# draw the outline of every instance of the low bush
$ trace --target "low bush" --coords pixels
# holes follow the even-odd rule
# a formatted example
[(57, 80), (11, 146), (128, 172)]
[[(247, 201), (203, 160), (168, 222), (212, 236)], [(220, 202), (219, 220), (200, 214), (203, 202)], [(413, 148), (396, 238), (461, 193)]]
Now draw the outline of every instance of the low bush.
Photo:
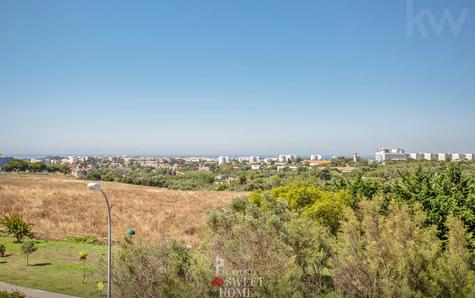
[(5, 255), (6, 249), (5, 245), (1, 244), (0, 245), (0, 257), (4, 257)]
[(26, 295), (21, 292), (17, 291), (1, 291), (0, 289), (0, 298), (26, 298)]

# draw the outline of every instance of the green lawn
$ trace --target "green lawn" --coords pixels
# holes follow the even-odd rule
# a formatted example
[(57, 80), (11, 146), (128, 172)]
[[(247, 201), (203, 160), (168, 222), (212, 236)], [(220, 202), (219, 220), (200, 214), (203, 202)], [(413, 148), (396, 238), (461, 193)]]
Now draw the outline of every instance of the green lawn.
[[(38, 250), (30, 256), (30, 266), (26, 267), (26, 258), (20, 251), (21, 244), (14, 243), (14, 238), (8, 238), (0, 237), (0, 244), (6, 245), (6, 256), (0, 259), (0, 280), (12, 284), (54, 292), (84, 297), (98, 297), (97, 287), (96, 283), (100, 280), (99, 267), (100, 260), (105, 261), (106, 250), (106, 246), (80, 243), (53, 241), (37, 241)], [(82, 263), (78, 261), (79, 252), (83, 250), (87, 251), (88, 257), (86, 268), (86, 283), (82, 284), (83, 267)]]

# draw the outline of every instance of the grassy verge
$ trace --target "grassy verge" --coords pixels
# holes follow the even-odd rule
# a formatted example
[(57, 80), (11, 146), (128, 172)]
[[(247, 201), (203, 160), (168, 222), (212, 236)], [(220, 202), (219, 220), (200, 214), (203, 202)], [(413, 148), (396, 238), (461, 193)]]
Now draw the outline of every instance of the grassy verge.
[[(5, 257), (0, 258), (0, 280), (11, 284), (65, 294), (83, 297), (98, 297), (97, 287), (97, 283), (100, 279), (99, 269), (99, 264), (101, 259), (105, 260), (106, 248), (105, 246), (91, 244), (55, 241), (37, 241), (38, 250), (30, 256), (30, 266), (26, 267), (26, 258), (21, 252), (21, 244), (14, 243), (14, 238), (8, 238), (0, 237), (0, 244), (6, 245), (6, 252)], [(83, 266), (79, 259), (79, 253), (84, 250), (88, 252), (88, 259), (86, 263), (86, 283), (82, 284), (83, 270)]]

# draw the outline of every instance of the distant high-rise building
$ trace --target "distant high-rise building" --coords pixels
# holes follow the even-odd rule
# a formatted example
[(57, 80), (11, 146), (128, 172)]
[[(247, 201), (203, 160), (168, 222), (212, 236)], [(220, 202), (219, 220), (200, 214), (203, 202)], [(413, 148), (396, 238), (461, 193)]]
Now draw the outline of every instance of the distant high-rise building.
[(287, 154), (286, 157), (287, 163), (288, 161), (292, 162), (295, 162), (297, 158), (295, 154)]
[(260, 159), (258, 156), (250, 156), (249, 159), (249, 163), (253, 164), (254, 163), (259, 163)]
[(468, 160), (473, 161), (474, 159), (474, 154), (472, 153), (466, 153), (465, 155), (465, 159)]
[(281, 163), (283, 163), (287, 161), (287, 160), (286, 156), (281, 154), (281, 155), (278, 156), (278, 161)]
[(227, 164), (229, 161), (229, 157), (227, 156), (219, 156), (218, 159), (218, 164)]
[(353, 162), (356, 163), (358, 159), (358, 153), (353, 153)]
[(310, 160), (322, 160), (322, 155), (320, 154), (314, 154), (310, 155)]
[(283, 154), (279, 155), (278, 160), (280, 163), (295, 162), (297, 160), (297, 156), (294, 154), (288, 154), (282, 155)]

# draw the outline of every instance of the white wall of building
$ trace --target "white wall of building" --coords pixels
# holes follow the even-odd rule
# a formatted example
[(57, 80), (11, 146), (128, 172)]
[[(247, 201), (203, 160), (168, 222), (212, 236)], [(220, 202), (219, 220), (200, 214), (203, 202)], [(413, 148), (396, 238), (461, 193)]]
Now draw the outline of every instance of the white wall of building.
[(229, 161), (229, 157), (227, 156), (219, 156), (218, 159), (218, 164), (227, 164)]
[(310, 160), (322, 160), (322, 155), (320, 154), (314, 154), (310, 155)]
[(459, 153), (453, 153), (452, 156), (452, 160), (454, 161), (458, 161), (465, 160), (465, 154)]
[(409, 156), (411, 159), (416, 160), (423, 160), (424, 158), (424, 154), (422, 153), (410, 153)]
[(451, 160), (451, 154), (449, 153), (438, 153), (437, 156), (438, 156), (438, 160), (441, 161), (447, 161)]
[(430, 153), (424, 153), (424, 159), (427, 160), (431, 161), (432, 160), (437, 160), (438, 156), (436, 154)]

